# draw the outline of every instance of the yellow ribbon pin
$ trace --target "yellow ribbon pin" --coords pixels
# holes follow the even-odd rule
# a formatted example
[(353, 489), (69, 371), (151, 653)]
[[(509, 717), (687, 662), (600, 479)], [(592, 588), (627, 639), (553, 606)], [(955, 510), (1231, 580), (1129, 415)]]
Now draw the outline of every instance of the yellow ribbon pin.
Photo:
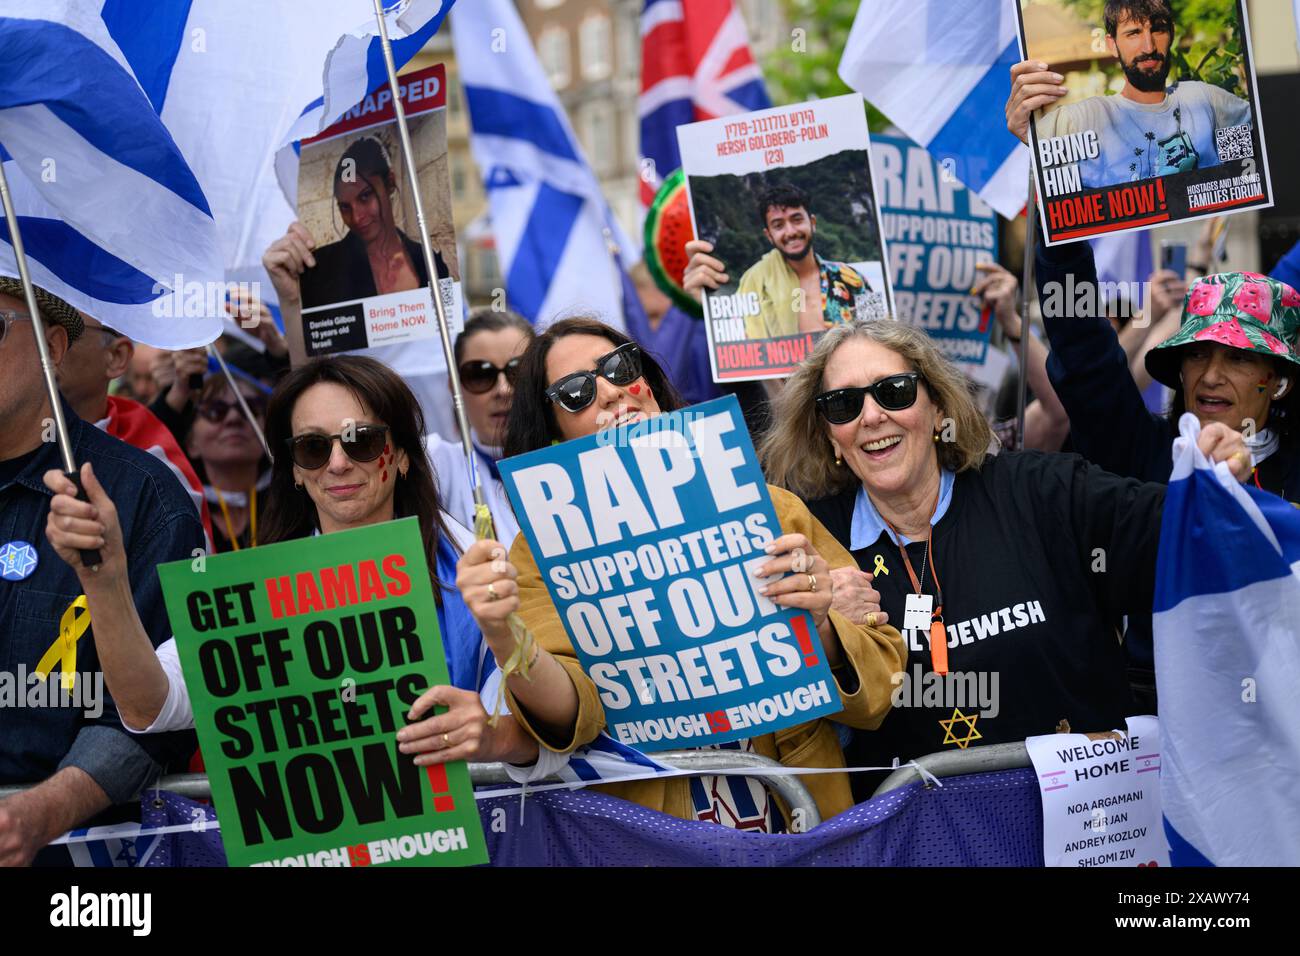
[(87, 600), (84, 594), (70, 603), (63, 613), (59, 625), (59, 634), (41, 658), (35, 672), (38, 680), (45, 680), (57, 664), (61, 671), (60, 679), (64, 690), (70, 692), (75, 687), (76, 671), (76, 644), (91, 624)]
[(879, 554), (874, 556), (874, 562), (873, 575), (883, 574), (887, 575), (891, 572), (885, 566), (883, 556)]

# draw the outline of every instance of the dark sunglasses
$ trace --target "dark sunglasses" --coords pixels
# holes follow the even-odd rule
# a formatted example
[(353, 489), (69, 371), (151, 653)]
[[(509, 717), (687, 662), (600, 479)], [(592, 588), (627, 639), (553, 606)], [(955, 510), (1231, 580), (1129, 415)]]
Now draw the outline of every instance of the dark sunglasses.
[(917, 395), (917, 385), (921, 378), (919, 373), (909, 372), (886, 377), (869, 386), (840, 388), (822, 393), (815, 398), (818, 410), (827, 423), (839, 425), (852, 421), (861, 414), (866, 394), (870, 394), (881, 408), (888, 411), (899, 411), (910, 407), (915, 403)]
[[(242, 411), (237, 403), (233, 403), (218, 399), (210, 399), (196, 406), (196, 413), (209, 422), (216, 423), (222, 422), (233, 408)], [(264, 414), (266, 407), (265, 399), (245, 397), (249, 409), (255, 416)]]
[(629, 385), (642, 375), (642, 354), (636, 343), (628, 343), (598, 358), (595, 363), (595, 371), (580, 371), (564, 376), (548, 388), (545, 393), (547, 397), (570, 413), (577, 413), (589, 406), (595, 400), (597, 387), (596, 377), (601, 376), (615, 386)]
[(520, 359), (516, 357), (509, 360), (504, 367), (500, 368), (485, 360), (463, 362), (458, 368), (461, 384), (465, 390), (475, 394), (483, 394), (492, 390), (497, 384), (500, 375), (504, 375), (508, 383), (513, 385)]
[(338, 440), (344, 452), (355, 462), (366, 463), (375, 460), (382, 454), (387, 442), (388, 427), (381, 425), (359, 425), (348, 435), (340, 434), (328, 435), (317, 433), (304, 434), (288, 439), (293, 461), (300, 467), (307, 470), (315, 470), (327, 464), (332, 453), (334, 440)]

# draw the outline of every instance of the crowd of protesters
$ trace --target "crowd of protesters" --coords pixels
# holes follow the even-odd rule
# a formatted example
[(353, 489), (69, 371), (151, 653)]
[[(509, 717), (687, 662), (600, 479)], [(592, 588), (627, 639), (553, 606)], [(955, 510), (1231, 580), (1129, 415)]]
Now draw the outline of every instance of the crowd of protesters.
[[(567, 315), (539, 332), (511, 311), (474, 310), (454, 346), (477, 469), (494, 516), (497, 540), (475, 540), (473, 491), (459, 436), (428, 434), (420, 404), (400, 376), (374, 358), (324, 357), (290, 369), (287, 345), (265, 305), (237, 299), (228, 308), (251, 332), (246, 341), (226, 336), (210, 350), (166, 352), (131, 341), (42, 289), (36, 293), (84, 495), (60, 466), (28, 310), (17, 279), (0, 278), (0, 662), (33, 671), (65, 631), (89, 631), (62, 660), (104, 695), (99, 714), (71, 706), (7, 710), (0, 745), (0, 784), (32, 785), (0, 802), (0, 865), (57, 862), (46, 843), (136, 797), (162, 771), (183, 768), (196, 754), (193, 716), (156, 572), (157, 564), (416, 516), (421, 527), (451, 682), (427, 688), (398, 737), (401, 751), (422, 764), (459, 760), (503, 762), (520, 782), (546, 778), (606, 726), (599, 693), (580, 662), (503, 490), (498, 461), (677, 409), (715, 393), (686, 354), (660, 358), (653, 341), (637, 343), (595, 315)], [(740, 748), (800, 769), (877, 767), (942, 749), (940, 706), (896, 706), (894, 688), (929, 671), (999, 673), (1001, 701), (977, 726), (985, 745), (1063, 730), (1105, 731), (1155, 707), (1150, 626), (1161, 516), (1178, 416), (1189, 411), (1201, 421), (1200, 448), (1241, 480), (1300, 504), (1300, 437), (1293, 384), (1300, 373), (1300, 295), (1287, 283), (1252, 273), (1210, 273), (1205, 239), (1188, 274), (1156, 273), (1144, 323), (1118, 321), (1098, 296), (1093, 314), (1048, 308), (1050, 284), (1098, 282), (1087, 243), (1035, 250), (1045, 344), (1019, 315), (1016, 276), (990, 264), (972, 291), (991, 311), (1011, 352), (1027, 349), (1029, 402), (1022, 433), (1000, 427), (976, 402), (973, 387), (921, 331), (889, 320), (834, 325), (790, 378), (746, 409), (781, 529), (763, 572), (784, 575), (768, 592), (775, 604), (811, 613), (843, 707), (833, 716), (739, 742)], [(753, 806), (747, 827), (773, 833), (789, 826), (788, 809), (755, 778), (718, 776), (699, 786), (680, 778), (609, 785), (607, 792), (677, 817), (738, 825), (722, 806)], [(300, 273), (314, 262), (310, 237), (296, 224), (265, 256), (286, 323), (298, 320)], [(1014, 67), (1007, 126), (1023, 138), (1029, 113), (1053, 97), (1054, 75), (1025, 62)], [(871, 776), (843, 771), (805, 778), (824, 818), (871, 796)], [(515, 649), (512, 614), (533, 634), (527, 679), (498, 669)], [(686, 287), (716, 284), (721, 265), (695, 244)], [(928, 596), (935, 610), (930, 628), (902, 627), (911, 595)], [(1152, 413), (1143, 395), (1154, 381), (1171, 391), (1167, 411)], [(657, 290), (641, 281), (649, 312), (665, 313)], [(487, 718), (503, 681), (505, 720)], [(98, 550), (97, 571), (80, 556)]]

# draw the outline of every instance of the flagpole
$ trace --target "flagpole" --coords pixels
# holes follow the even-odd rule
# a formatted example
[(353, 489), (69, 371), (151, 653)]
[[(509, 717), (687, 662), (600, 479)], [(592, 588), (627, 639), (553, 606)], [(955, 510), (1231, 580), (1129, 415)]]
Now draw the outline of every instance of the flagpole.
[[(79, 499), (87, 500), (73, 452), (46, 338), (46, 328), (36, 300), (17, 217), (2, 163), (0, 163), (0, 203), (2, 203), (27, 308), (31, 318), (39, 357), (55, 427), (57, 443), (62, 460), (64, 473), (77, 486)], [(96, 570), (103, 561), (98, 550), (86, 549), (79, 552), (83, 566)]]
[(474, 462), (474, 453), (458, 370), (455, 363), (449, 325), (441, 293), (434, 254), (429, 237), (417, 175), (416, 166), (390, 40), (383, 11), (382, 0), (373, 0), (385, 64), (390, 84), (393, 105), (410, 188), (414, 203), (420, 239), (447, 368), (455, 415), (472, 481), (476, 512), (486, 513), (487, 505), (479, 472)]
[(246, 419), (252, 428), (269, 460), (273, 463), (274, 457), (263, 433), (251, 411), (241, 390), (220, 353), (210, 342), (206, 347), (208, 356), (217, 362)]
[(1019, 375), (1017, 404), (1018, 440), (1020, 449), (1025, 448), (1025, 426), (1029, 344), (1028, 337), (1032, 332), (1029, 308), (1032, 298), (1033, 269), (1035, 249), (1036, 220), (1037, 216), (1035, 186), (1033, 170), (1030, 166), (1028, 198), (1026, 209), (1026, 225), (1020, 309), (1021, 315), (1021, 339), (1019, 353)]

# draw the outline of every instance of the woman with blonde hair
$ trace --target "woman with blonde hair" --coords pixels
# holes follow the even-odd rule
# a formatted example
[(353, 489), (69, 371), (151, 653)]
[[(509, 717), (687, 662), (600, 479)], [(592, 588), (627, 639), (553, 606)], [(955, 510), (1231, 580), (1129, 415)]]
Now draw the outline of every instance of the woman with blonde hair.
[[(832, 328), (787, 383), (774, 408), (774, 424), (759, 449), (768, 480), (807, 499), (809, 510), (853, 556), (860, 570), (836, 570), (833, 608), (872, 627), (887, 622), (901, 629), (908, 651), (907, 671), (894, 676), (893, 710), (875, 734), (857, 734), (847, 753), (850, 766), (870, 766), (954, 748), (1013, 741), (1067, 727), (1086, 732), (1112, 730), (1133, 712), (1118, 628), (1125, 614), (1151, 614), (1164, 485), (1115, 477), (1073, 455), (1026, 452), (996, 454), (991, 430), (973, 402), (966, 381), (923, 332), (891, 320)], [(1241, 477), (1249, 471), (1240, 435), (1224, 426), (1206, 426), (1199, 447)], [(869, 782), (856, 775), (857, 798), (869, 795)]]

